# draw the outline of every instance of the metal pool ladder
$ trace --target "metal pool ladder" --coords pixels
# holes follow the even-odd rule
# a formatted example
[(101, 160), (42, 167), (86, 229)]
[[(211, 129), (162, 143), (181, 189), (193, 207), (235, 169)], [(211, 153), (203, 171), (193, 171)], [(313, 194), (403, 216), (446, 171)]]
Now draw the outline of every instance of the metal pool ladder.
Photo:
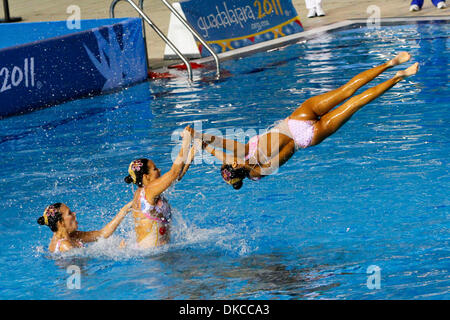
[[(188, 60), (151, 20), (143, 11), (144, 7), (144, 0), (139, 0), (139, 6), (135, 4), (132, 0), (113, 0), (110, 6), (110, 17), (113, 18), (115, 17), (115, 7), (119, 1), (125, 1), (129, 3), (138, 13), (142, 18), (158, 35), (177, 55), (183, 62), (186, 66), (188, 74), (189, 80), (192, 80), (192, 68)], [(201, 44), (210, 52), (213, 57), (215, 61), (216, 67), (216, 74), (217, 78), (220, 78), (220, 61), (217, 55), (212, 48), (192, 26), (181, 15), (174, 7), (165, 0), (161, 0), (164, 4), (179, 20), (191, 33), (194, 37), (198, 39)], [(148, 62), (148, 53), (146, 37), (145, 32), (145, 28), (143, 28), (143, 34), (146, 50), (147, 58)]]

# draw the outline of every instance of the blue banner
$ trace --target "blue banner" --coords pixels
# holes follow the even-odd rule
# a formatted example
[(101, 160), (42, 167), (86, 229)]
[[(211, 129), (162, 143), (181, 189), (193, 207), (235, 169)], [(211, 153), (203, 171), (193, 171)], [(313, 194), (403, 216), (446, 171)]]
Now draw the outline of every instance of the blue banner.
[(104, 93), (147, 79), (147, 67), (144, 42), (142, 35), (142, 24), (140, 19), (132, 18), (114, 24), (103, 26), (86, 31), (79, 32), (7, 48), (0, 50), (0, 117), (56, 104), (88, 95)]
[[(189, 0), (180, 3), (187, 20), (205, 39), (214, 49), (218, 53), (269, 40), (295, 33), (303, 31), (302, 25), (295, 9), (292, 4), (291, 0)], [(209, 54), (199, 45), (200, 52), (204, 55)]]

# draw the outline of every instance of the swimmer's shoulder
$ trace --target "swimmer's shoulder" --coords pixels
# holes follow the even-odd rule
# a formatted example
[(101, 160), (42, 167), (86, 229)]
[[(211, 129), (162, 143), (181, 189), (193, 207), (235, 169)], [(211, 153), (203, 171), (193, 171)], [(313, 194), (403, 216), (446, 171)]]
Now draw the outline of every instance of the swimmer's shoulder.
[[(72, 249), (73, 247), (73, 246), (70, 241), (66, 240), (60, 240), (56, 241), (52, 241), (49, 246), (49, 251), (53, 253), (55, 253), (57, 248), (58, 248), (58, 251), (56, 252), (66, 252)], [(58, 243), (59, 241), (59, 245)]]
[(59, 250), (59, 252), (65, 252), (70, 250), (74, 247), (73, 246), (70, 241), (66, 240), (62, 240), (60, 243)]

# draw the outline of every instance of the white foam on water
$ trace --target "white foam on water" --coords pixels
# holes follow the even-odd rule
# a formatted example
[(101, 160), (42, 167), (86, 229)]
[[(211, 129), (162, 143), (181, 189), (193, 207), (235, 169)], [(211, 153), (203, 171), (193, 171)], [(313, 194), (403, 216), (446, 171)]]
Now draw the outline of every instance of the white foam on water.
[[(236, 239), (236, 235), (233, 232), (234, 227), (230, 225), (223, 227), (207, 228), (209, 229), (200, 228), (184, 220), (181, 214), (174, 210), (171, 234), (171, 240), (169, 244), (162, 247), (141, 249), (136, 242), (136, 236), (133, 227), (132, 218), (128, 218), (123, 223), (125, 226), (118, 232), (107, 239), (100, 239), (93, 243), (87, 244), (85, 248), (76, 248), (66, 253), (50, 254), (54, 259), (81, 257), (92, 257), (116, 260), (122, 260), (137, 259), (145, 257), (160, 255), (172, 250), (177, 250), (189, 247), (200, 247), (200, 248), (217, 246), (225, 250), (242, 255), (247, 254), (252, 251), (244, 239)], [(34, 252), (39, 255), (47, 253), (43, 246), (34, 247)], [(125, 248), (120, 246), (124, 240), (126, 244)]]

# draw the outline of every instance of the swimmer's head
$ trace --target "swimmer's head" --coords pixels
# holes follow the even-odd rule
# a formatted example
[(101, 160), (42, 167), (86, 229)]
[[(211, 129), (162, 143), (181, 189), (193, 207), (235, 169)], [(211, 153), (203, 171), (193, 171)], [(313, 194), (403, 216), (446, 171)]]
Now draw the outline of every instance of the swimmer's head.
[(139, 187), (143, 187), (146, 184), (160, 177), (161, 172), (151, 160), (143, 158), (132, 161), (130, 164), (128, 170), (129, 175), (123, 180), (128, 184), (133, 183)]
[(41, 225), (47, 225), (53, 232), (57, 232), (59, 230), (63, 228), (69, 233), (76, 231), (78, 228), (78, 223), (76, 219), (76, 213), (71, 211), (65, 204), (59, 203), (54, 203), (46, 208), (42, 216), (38, 218), (37, 222)]
[(235, 189), (238, 190), (242, 187), (243, 183), (243, 181), (248, 175), (248, 173), (244, 166), (240, 166), (236, 164), (231, 165), (229, 164), (223, 164), (221, 168), (221, 175), (224, 181), (229, 184)]

